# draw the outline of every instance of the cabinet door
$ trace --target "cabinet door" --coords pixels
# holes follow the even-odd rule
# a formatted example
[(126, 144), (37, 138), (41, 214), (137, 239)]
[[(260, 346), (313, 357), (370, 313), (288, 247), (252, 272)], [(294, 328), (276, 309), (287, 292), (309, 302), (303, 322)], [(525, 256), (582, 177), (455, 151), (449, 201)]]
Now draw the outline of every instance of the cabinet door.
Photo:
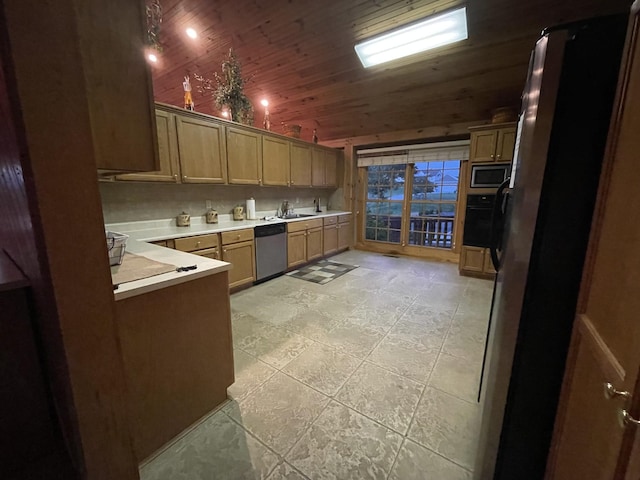
[(302, 231), (294, 232), (288, 234), (287, 253), (288, 263), (287, 261), (288, 268), (290, 268), (306, 263), (306, 231)]
[(316, 148), (312, 148), (312, 186), (316, 186), (321, 187), (325, 185), (325, 160), (324, 151), (320, 149)]
[(128, 174), (116, 176), (116, 180), (133, 181), (166, 182), (175, 183), (179, 181), (179, 173), (177, 146), (177, 142), (174, 116), (168, 112), (160, 110), (156, 110), (156, 121), (160, 170), (152, 172), (137, 174)]
[(498, 130), (486, 130), (488, 131), (471, 132), (470, 157), (470, 162), (490, 162), (495, 160), (495, 153), (498, 134)]
[(262, 165), (262, 179), (264, 185), (289, 186), (290, 154), (290, 144), (288, 141), (274, 137), (262, 135), (262, 154), (263, 158)]
[(229, 272), (229, 287), (231, 288), (255, 281), (255, 266), (254, 241), (247, 241), (223, 246), (223, 260), (232, 264), (233, 268)]
[(291, 143), (291, 161), (290, 170), (291, 168), (290, 182), (291, 186), (312, 186), (312, 155), (310, 146), (301, 145), (296, 143)]
[(485, 273), (489, 273), (493, 274), (497, 273), (494, 267), (492, 262), (490, 253), (488, 249), (485, 249), (484, 258), (484, 265), (483, 270)]
[(336, 253), (338, 250), (338, 228), (337, 224), (324, 227), (323, 236), (323, 252), (325, 256)]
[(257, 185), (262, 184), (262, 142), (260, 134), (250, 131), (234, 127), (227, 127), (227, 150), (228, 182), (234, 184)]
[[(128, 0), (85, 0), (77, 3), (73, 12), (77, 17), (76, 23), (73, 18), (65, 19), (75, 27), (81, 58), (81, 68), (77, 72), (83, 79), (83, 91), (72, 91), (73, 96), (87, 103), (96, 165), (99, 170), (127, 172), (145, 172), (159, 170), (150, 66), (139, 50), (147, 35), (145, 17), (141, 2), (132, 2)], [(114, 155), (114, 144), (119, 145)]]
[(485, 248), (468, 246), (463, 246), (461, 254), (460, 269), (463, 270), (482, 273), (484, 270), (484, 266)]
[(323, 257), (323, 227), (317, 227), (312, 229), (307, 230), (307, 237), (306, 235), (307, 243), (307, 261), (311, 261)]
[(338, 224), (338, 249), (343, 250), (349, 248), (351, 244), (352, 230), (352, 225), (350, 221), (348, 222)]
[(222, 125), (181, 115), (175, 115), (178, 144), (179, 159), (183, 183), (225, 183), (227, 176), (225, 159), (226, 155), (224, 133), (224, 129)]
[(498, 131), (495, 161), (502, 162), (512, 161), (515, 146), (516, 132), (516, 127), (511, 128), (505, 128)]
[(337, 184), (337, 152), (328, 150), (324, 152), (325, 154), (325, 185), (331, 187), (335, 187)]

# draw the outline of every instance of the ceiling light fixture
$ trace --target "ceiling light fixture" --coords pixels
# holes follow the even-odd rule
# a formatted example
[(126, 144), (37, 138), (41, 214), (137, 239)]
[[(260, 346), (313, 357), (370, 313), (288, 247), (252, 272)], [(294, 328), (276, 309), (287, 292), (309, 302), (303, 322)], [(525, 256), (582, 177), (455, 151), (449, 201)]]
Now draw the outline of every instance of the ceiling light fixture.
[(186, 33), (190, 38), (195, 39), (198, 37), (197, 32), (192, 28), (187, 28), (186, 31)]
[(458, 9), (438, 15), (429, 17), (411, 25), (377, 36), (356, 45), (355, 50), (361, 62), (365, 68), (370, 67), (459, 41), (468, 39), (466, 15), (466, 7)]
[(148, 60), (154, 63), (156, 63), (158, 59), (156, 55), (151, 53), (152, 54), (148, 54), (147, 59), (148, 57)]

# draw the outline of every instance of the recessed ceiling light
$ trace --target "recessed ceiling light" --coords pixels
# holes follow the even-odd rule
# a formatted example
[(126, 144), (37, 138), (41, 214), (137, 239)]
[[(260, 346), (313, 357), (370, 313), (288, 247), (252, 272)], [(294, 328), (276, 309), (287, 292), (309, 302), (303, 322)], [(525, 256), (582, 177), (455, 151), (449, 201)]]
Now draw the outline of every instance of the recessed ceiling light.
[(229, 112), (227, 110), (223, 110), (221, 113), (223, 117), (227, 118), (229, 116)]
[(261, 102), (260, 102), (262, 106), (267, 107), (269, 104), (268, 100), (264, 99), (262, 99)]
[(188, 28), (186, 29), (186, 33), (190, 38), (194, 39), (198, 36), (196, 31), (192, 28)]
[(466, 6), (443, 14), (429, 17), (417, 23), (389, 32), (385, 33), (356, 45), (355, 50), (362, 64), (366, 68), (442, 46), (468, 38), (466, 15)]
[(148, 60), (154, 63), (156, 63), (158, 59), (156, 55), (151, 53), (152, 54), (148, 54), (147, 59), (148, 57)]

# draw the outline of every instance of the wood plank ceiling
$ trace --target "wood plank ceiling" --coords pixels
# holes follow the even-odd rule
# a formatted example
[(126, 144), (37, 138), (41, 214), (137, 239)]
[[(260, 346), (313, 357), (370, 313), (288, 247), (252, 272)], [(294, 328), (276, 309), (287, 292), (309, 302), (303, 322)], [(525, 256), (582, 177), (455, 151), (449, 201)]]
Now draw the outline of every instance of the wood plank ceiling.
[[(208, 77), (218, 70), (229, 48), (233, 48), (242, 65), (244, 78), (250, 78), (244, 90), (255, 107), (255, 126), (261, 126), (263, 110), (259, 102), (263, 97), (269, 100), (273, 132), (281, 132), (281, 123), (302, 125), (302, 139), (311, 139), (312, 129), (317, 128), (320, 141), (341, 139), (471, 122), (484, 123), (490, 121), (492, 110), (500, 106), (518, 106), (532, 47), (544, 27), (599, 15), (629, 11), (631, 0), (423, 0), (272, 0), (268, 2), (260, 0), (213, 1), (209, 0), (160, 0), (164, 13), (161, 34), (163, 50), (153, 68), (153, 82), (156, 101), (183, 106), (182, 77), (196, 73)], [(456, 45), (420, 55), (415, 62), (400, 62), (365, 70), (355, 55), (353, 44), (381, 32), (463, 4), (467, 6), (469, 39)], [(220, 116), (211, 99), (195, 91), (196, 82), (192, 78), (196, 111)], [(200, 35), (195, 41), (184, 34), (187, 27), (193, 27)]]

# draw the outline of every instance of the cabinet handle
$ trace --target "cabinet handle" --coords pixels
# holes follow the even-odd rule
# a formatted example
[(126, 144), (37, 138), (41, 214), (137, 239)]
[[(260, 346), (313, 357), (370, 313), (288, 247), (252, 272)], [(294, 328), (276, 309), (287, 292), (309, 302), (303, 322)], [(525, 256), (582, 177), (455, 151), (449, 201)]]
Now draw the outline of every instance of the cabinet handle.
[(178, 176), (179, 175), (175, 174), (173, 176), (175, 182), (178, 182)]
[(291, 180), (290, 185), (294, 185), (294, 182), (292, 181)]
[(187, 180), (188, 178), (185, 174), (183, 177), (183, 180)]
[(227, 253), (227, 249), (223, 249), (223, 252), (226, 253)]
[(490, 157), (492, 159), (496, 158), (495, 157), (494, 154), (491, 154)]
[(498, 161), (500, 158), (501, 160), (501, 156), (499, 153), (497, 156)]
[(241, 237), (241, 235), (239, 234), (235, 237), (239, 240)]
[(202, 242), (198, 241), (196, 243), (196, 247), (199, 247), (201, 243)]
[(262, 185), (262, 179), (260, 178), (258, 179), (259, 185)]

